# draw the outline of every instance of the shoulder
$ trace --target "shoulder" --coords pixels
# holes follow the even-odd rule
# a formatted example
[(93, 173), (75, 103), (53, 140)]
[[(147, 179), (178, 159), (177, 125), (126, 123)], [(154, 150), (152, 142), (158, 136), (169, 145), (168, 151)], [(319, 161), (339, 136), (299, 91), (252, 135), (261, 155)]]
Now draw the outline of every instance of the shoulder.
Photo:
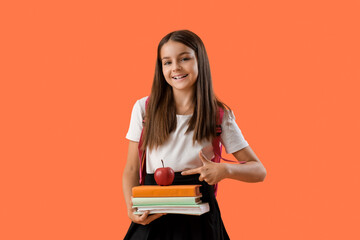
[(235, 120), (235, 116), (232, 110), (226, 106), (227, 107), (220, 107), (219, 105), (218, 111), (218, 115), (219, 113), (221, 117), (222, 115), (222, 122), (233, 121)]
[(235, 120), (235, 117), (233, 112), (229, 106), (223, 102), (219, 101), (217, 101), (217, 119), (219, 116), (221, 120), (222, 118), (222, 121), (227, 120)]
[(146, 100), (148, 99), (148, 96), (146, 96), (142, 98), (138, 100), (137, 99), (137, 103), (141, 108), (142, 109), (145, 111)]
[(228, 109), (224, 110), (224, 112), (223, 119), (228, 120), (235, 120), (235, 116), (232, 110)]
[(146, 96), (142, 98), (137, 100), (134, 105), (133, 110), (138, 112), (142, 114), (143, 116), (145, 113), (145, 109), (146, 101), (148, 97), (149, 96)]
[(145, 104), (147, 97), (143, 97), (143, 98), (137, 100), (133, 106), (130, 122), (128, 133), (127, 132), (126, 138), (132, 141), (139, 142), (141, 134), (143, 128), (143, 124), (142, 123), (145, 116)]
[(225, 109), (224, 112), (221, 125), (222, 125), (223, 129), (227, 129), (231, 128), (236, 127), (237, 124), (235, 120), (235, 116), (233, 111), (229, 109)]

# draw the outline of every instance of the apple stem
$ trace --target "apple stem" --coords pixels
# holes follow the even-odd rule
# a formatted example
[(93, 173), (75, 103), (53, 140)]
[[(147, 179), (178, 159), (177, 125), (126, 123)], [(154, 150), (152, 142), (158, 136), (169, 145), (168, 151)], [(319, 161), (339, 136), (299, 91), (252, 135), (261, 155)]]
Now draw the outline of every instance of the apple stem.
[(162, 158), (161, 161), (164, 168), (164, 164)]

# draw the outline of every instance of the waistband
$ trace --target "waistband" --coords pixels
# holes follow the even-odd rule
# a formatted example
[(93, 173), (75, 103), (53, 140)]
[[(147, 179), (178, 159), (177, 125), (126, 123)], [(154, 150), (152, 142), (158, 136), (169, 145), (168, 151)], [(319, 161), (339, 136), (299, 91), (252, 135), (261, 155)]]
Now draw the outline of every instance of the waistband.
[[(183, 185), (198, 184), (202, 185), (204, 182), (199, 181), (199, 174), (189, 175), (181, 175), (181, 172), (175, 172), (175, 176), (172, 185)], [(154, 178), (154, 174), (149, 174), (147, 173), (145, 177), (145, 181), (144, 185), (157, 185), (157, 184)]]

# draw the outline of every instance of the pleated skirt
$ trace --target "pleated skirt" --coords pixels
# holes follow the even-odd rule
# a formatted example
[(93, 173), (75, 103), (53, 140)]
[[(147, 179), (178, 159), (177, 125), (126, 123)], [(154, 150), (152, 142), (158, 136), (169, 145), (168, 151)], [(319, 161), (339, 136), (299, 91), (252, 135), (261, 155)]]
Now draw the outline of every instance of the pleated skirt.
[[(167, 214), (153, 221), (147, 225), (143, 225), (132, 222), (124, 239), (127, 240), (162, 240), (166, 239), (173, 240), (224, 240), (229, 238), (221, 218), (219, 207), (214, 194), (213, 186), (208, 185), (205, 181), (198, 181), (199, 174), (184, 176), (177, 172), (176, 171), (173, 185), (182, 185), (197, 184), (201, 185), (200, 190), (202, 194), (202, 202), (208, 202), (210, 207), (210, 211), (199, 216), (178, 214)], [(145, 185), (157, 185), (154, 179), (154, 174), (147, 174), (145, 180)]]

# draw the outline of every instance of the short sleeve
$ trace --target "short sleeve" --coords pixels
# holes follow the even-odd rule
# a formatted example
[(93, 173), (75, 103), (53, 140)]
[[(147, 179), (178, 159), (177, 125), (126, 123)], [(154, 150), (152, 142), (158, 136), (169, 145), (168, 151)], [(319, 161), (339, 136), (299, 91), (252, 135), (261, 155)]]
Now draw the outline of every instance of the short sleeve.
[(145, 106), (146, 98), (148, 97), (146, 97), (139, 100), (137, 100), (133, 107), (131, 115), (131, 118), (129, 127), (128, 131), (126, 135), (126, 138), (132, 141), (139, 142), (143, 126), (142, 123), (145, 113)]
[(250, 145), (248, 143), (245, 139), (240, 129), (236, 123), (235, 120), (235, 116), (232, 111), (228, 110), (227, 109), (224, 113), (222, 124), (222, 128), (221, 141), (224, 146), (226, 151), (228, 154), (233, 153), (240, 150)]

